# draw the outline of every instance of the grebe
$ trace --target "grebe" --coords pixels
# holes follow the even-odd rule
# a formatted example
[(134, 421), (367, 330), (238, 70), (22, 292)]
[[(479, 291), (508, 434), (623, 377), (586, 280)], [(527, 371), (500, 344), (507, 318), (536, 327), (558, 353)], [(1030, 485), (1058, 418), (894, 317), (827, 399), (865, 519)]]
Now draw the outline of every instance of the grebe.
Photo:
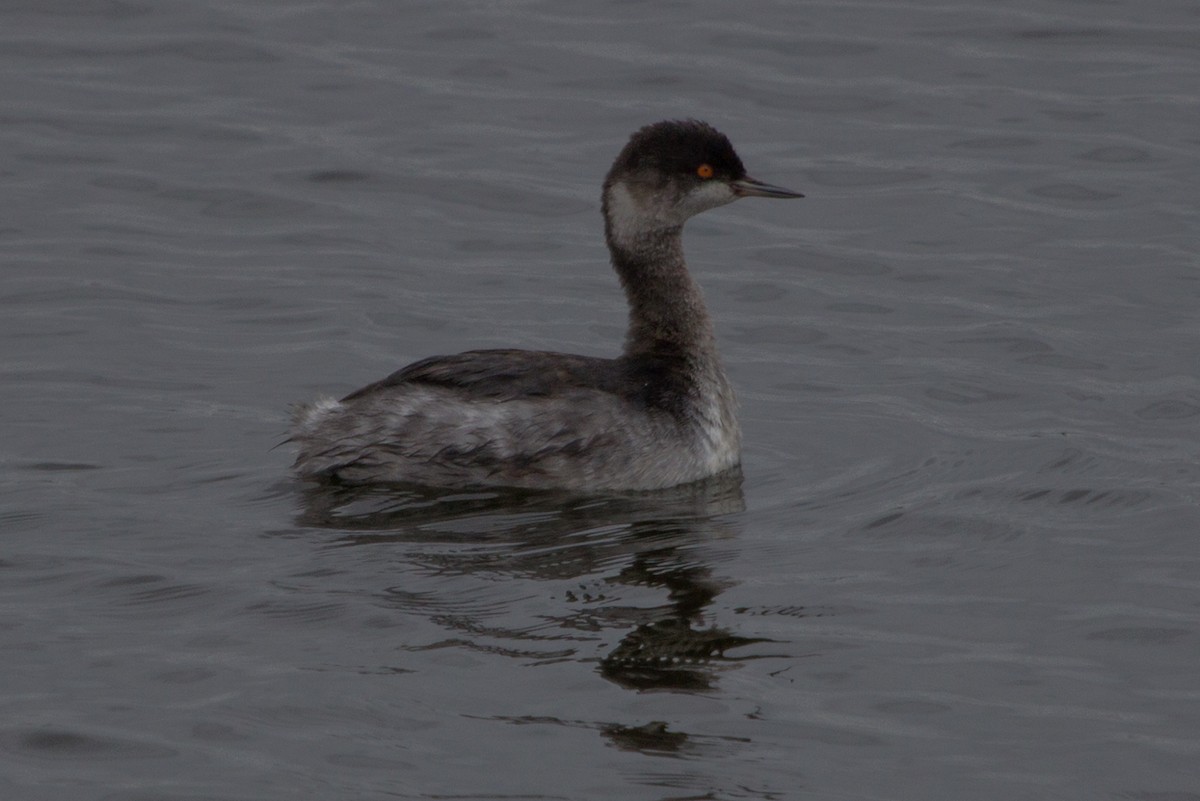
[(720, 362), (713, 329), (700, 291), (686, 269), (682, 245), (682, 225), (694, 215), (744, 197), (799, 198), (801, 194), (750, 178), (728, 139), (706, 123), (690, 120), (657, 122), (633, 133), (604, 180), (602, 205), (606, 243), (630, 307), (629, 326), (622, 355), (614, 359), (515, 349), (480, 350), (420, 360), (337, 401), (324, 399), (297, 407), (290, 438), (300, 446), (294, 469), (304, 477), (331, 478), (351, 483), (404, 483), (453, 488), (489, 486), (581, 490), (654, 490), (696, 481), (739, 466), (740, 438), (734, 394)]

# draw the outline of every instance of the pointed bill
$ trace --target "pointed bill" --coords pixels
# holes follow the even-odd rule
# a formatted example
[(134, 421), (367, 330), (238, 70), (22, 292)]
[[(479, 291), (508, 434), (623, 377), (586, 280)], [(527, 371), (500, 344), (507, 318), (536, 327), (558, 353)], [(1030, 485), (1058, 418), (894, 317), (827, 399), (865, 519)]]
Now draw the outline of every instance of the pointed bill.
[(743, 197), (750, 196), (772, 198), (800, 198), (804, 197), (801, 193), (777, 186), (762, 182), (748, 176), (731, 182), (731, 186), (736, 195)]

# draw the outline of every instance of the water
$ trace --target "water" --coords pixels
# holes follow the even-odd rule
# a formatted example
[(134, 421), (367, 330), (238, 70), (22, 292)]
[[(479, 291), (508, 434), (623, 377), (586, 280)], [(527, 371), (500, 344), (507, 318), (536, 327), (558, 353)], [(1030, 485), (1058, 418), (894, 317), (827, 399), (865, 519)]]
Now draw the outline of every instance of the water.
[[(8, 2), (0, 6), (3, 206), (0, 291), (0, 600), (0, 797), (7, 799), (1095, 799), (1200, 800), (1200, 467), (1196, 215), (1200, 14), (1193, 2), (833, 3), (526, 3)], [(728, 132), (754, 176), (806, 192), (794, 204), (745, 201), (694, 220), (686, 238), (743, 405), (745, 483), (634, 499), (495, 494), (333, 493), (292, 482), (284, 436), (288, 403), (355, 389), (418, 357), (476, 347), (513, 346), (613, 354), (625, 315), (599, 236), (598, 183), (629, 132), (645, 122), (688, 115)]]

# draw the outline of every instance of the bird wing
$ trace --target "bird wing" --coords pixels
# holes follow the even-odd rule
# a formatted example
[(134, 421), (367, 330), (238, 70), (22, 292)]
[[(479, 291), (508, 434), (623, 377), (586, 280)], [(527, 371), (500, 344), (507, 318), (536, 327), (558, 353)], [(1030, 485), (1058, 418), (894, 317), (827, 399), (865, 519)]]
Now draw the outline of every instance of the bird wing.
[(519, 398), (550, 397), (572, 390), (585, 389), (613, 392), (618, 391), (623, 366), (616, 360), (559, 353), (505, 349), (471, 351), (445, 356), (434, 356), (411, 364), (374, 383), (366, 386), (343, 398), (343, 402), (361, 399), (381, 391), (407, 385), (435, 386), (452, 389), (469, 398), (501, 401)]

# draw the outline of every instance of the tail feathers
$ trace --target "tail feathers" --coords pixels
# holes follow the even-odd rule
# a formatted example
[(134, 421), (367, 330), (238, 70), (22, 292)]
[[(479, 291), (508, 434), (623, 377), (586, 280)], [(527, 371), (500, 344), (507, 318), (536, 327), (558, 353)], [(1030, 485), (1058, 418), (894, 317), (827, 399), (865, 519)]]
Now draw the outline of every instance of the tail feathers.
[(311, 435), (329, 413), (341, 410), (341, 402), (330, 398), (322, 398), (310, 403), (298, 404), (293, 407), (292, 418), (292, 434), (291, 439), (295, 440)]
[(354, 419), (345, 417), (346, 407), (339, 401), (329, 398), (321, 398), (313, 402), (294, 406), (292, 410), (292, 428), (288, 440), (300, 446), (292, 468), (302, 477), (324, 479), (339, 477), (341, 471), (358, 463), (364, 456), (356, 446)]

